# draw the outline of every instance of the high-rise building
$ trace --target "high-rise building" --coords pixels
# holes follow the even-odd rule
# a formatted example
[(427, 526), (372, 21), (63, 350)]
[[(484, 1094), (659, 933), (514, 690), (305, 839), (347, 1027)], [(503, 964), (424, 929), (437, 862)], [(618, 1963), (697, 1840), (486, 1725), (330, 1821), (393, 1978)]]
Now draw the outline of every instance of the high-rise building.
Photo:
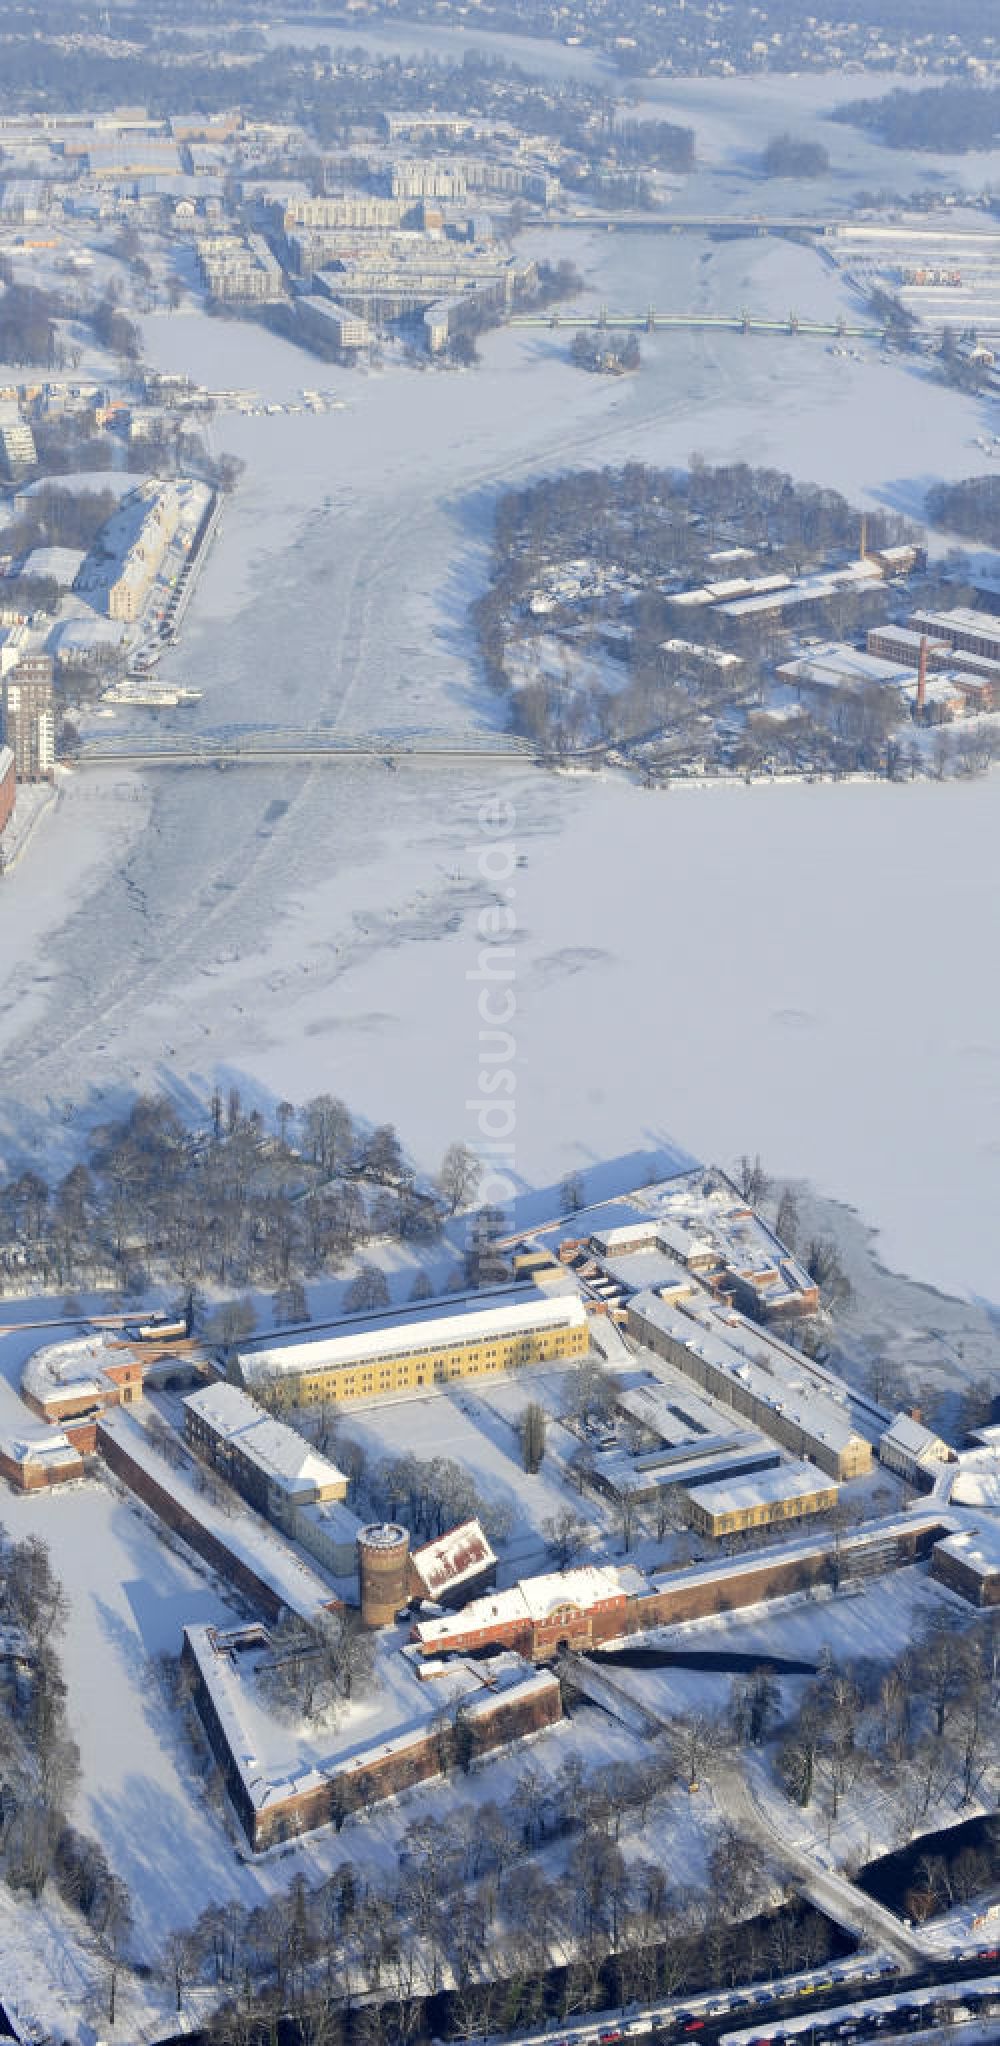
[(54, 747), (55, 727), (53, 697), (53, 661), (49, 655), (31, 654), (22, 658), (6, 678), (3, 689), (3, 738), (14, 754), (16, 776), (18, 781), (35, 781), (52, 778), (54, 770)]
[(0, 404), (0, 463), (7, 478), (12, 481), (19, 481), (37, 465), (37, 453), (30, 424), (22, 419), (15, 403)]

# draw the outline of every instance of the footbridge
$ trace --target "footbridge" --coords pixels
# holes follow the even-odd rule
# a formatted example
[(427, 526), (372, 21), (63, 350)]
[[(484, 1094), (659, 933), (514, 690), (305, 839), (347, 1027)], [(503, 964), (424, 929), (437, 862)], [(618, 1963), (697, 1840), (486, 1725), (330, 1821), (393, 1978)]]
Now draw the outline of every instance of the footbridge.
[(562, 328), (601, 330), (642, 330), (649, 332), (672, 329), (795, 335), (826, 339), (854, 339), (880, 343), (885, 337), (885, 327), (874, 323), (853, 323), (842, 317), (828, 322), (801, 317), (794, 309), (782, 318), (755, 314), (745, 309), (732, 313), (686, 312), (661, 312), (651, 305), (641, 312), (613, 312), (604, 304), (597, 310), (577, 313), (563, 308), (546, 312), (513, 315), (509, 323), (516, 328)]
[(518, 768), (534, 764), (538, 756), (531, 744), (514, 734), (468, 731), (406, 735), (304, 731), (281, 728), (259, 728), (254, 730), (186, 733), (182, 730), (158, 733), (152, 738), (132, 736), (98, 737), (85, 741), (75, 764), (79, 771), (116, 767), (131, 769), (253, 767), (283, 765), (348, 765), (366, 761), (392, 771), (408, 765), (486, 764)]

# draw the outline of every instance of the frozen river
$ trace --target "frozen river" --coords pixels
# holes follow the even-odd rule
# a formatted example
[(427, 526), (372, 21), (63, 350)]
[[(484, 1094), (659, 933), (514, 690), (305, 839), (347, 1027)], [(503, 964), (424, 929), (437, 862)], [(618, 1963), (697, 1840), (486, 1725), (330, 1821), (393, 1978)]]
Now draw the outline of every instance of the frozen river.
[[(1000, 835), (1000, 779), (967, 786), (765, 788), (648, 794), (619, 782), (511, 771), (360, 765), (75, 777), (2, 894), (7, 970), (0, 1019), (5, 1124), (11, 1147), (73, 1140), (67, 1109), (102, 1114), (121, 1090), (155, 1082), (203, 1100), (217, 1078), (266, 1103), (330, 1087), (366, 1117), (395, 1120), (420, 1164), (433, 1167), (452, 1138), (475, 1139), (477, 914), (486, 899), (477, 809), (499, 793), (513, 803), (516, 1006), (516, 1170), (527, 1186), (660, 1139), (727, 1162), (745, 1148), (856, 1206), (879, 1231), (887, 1262), (999, 1302), (994, 1223), (1000, 1181), (1000, 1074), (995, 867)], [(742, 457), (911, 511), (929, 479), (978, 470), (981, 408), (902, 365), (835, 360), (818, 342), (677, 334), (644, 339), (642, 374), (621, 384), (570, 372), (557, 333), (492, 335), (477, 373), (337, 373), (262, 332), (190, 313), (145, 323), (153, 360), (280, 401), (308, 385), (335, 386), (346, 407), (322, 416), (219, 417), (214, 439), (248, 463), (165, 677), (198, 684), (203, 703), (165, 720), (213, 730), (282, 724), (353, 732), (462, 731), (499, 717), (470, 663), (465, 607), (483, 578), (496, 487), (581, 462)], [(779, 243), (620, 236), (571, 241), (594, 303), (852, 312), (843, 285), (812, 251)]]

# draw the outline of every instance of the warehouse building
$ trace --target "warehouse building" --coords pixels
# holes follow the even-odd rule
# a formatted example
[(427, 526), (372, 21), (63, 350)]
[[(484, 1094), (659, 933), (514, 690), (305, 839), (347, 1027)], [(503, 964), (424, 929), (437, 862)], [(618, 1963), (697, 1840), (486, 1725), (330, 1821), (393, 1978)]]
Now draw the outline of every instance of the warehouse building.
[(347, 1476), (311, 1447), (298, 1432), (272, 1417), (247, 1394), (231, 1384), (219, 1383), (204, 1388), (184, 1400), (184, 1432), (189, 1445), (263, 1516), (290, 1532), (296, 1507), (346, 1499)]
[(241, 1352), (237, 1363), (244, 1385), (250, 1389), (278, 1379), (292, 1379), (299, 1402), (372, 1398), (586, 1354), (589, 1342), (587, 1316), (578, 1295), (543, 1298), (533, 1292), (516, 1300), (502, 1299), (491, 1307), (484, 1307), (480, 1296), (471, 1296), (466, 1304), (442, 1315), (439, 1302), (429, 1315), (410, 1312), (404, 1317), (375, 1317), (338, 1335), (316, 1337)]
[(911, 617), (910, 624), (912, 629), (940, 642), (946, 642), (952, 649), (1000, 662), (1000, 616), (963, 607), (957, 607), (946, 611), (917, 612)]
[(796, 689), (799, 695), (807, 694), (865, 690), (872, 688), (894, 687), (898, 689), (915, 680), (914, 668), (909, 664), (893, 661), (839, 642), (824, 642), (805, 653), (781, 663), (775, 670), (778, 681)]
[(687, 1489), (687, 1498), (692, 1524), (697, 1531), (712, 1538), (780, 1525), (832, 1509), (838, 1498), (838, 1485), (822, 1475), (814, 1465), (804, 1462), (782, 1463), (775, 1468)]

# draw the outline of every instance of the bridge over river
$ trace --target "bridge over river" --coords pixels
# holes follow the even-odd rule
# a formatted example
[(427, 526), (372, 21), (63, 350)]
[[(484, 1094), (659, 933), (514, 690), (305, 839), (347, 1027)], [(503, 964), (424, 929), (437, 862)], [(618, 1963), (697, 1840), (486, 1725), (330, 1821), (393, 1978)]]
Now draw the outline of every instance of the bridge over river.
[(649, 332), (665, 329), (686, 329), (793, 335), (827, 339), (864, 340), (870, 342), (882, 342), (887, 334), (884, 326), (873, 323), (852, 323), (843, 318), (824, 322), (803, 318), (793, 310), (783, 318), (766, 317), (743, 310), (733, 314), (700, 312), (659, 312), (651, 305), (643, 312), (610, 312), (606, 305), (597, 310), (578, 313), (565, 309), (511, 316), (509, 324), (516, 328), (560, 328), (608, 330), (640, 329)]
[(278, 728), (258, 728), (246, 731), (186, 732), (180, 729), (155, 733), (155, 737), (101, 736), (86, 740), (75, 764), (82, 771), (117, 767), (133, 769), (256, 767), (293, 764), (337, 766), (369, 760), (392, 771), (404, 766), (427, 764), (460, 766), (474, 764), (520, 768), (536, 763), (536, 748), (515, 734), (469, 731), (400, 735)]

